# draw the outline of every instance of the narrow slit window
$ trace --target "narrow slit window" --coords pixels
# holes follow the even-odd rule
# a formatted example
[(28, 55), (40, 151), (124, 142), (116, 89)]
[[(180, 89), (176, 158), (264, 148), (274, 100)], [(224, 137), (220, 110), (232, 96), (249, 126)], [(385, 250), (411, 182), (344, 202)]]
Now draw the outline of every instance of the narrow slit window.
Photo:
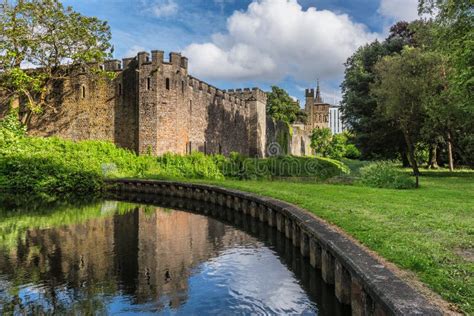
[(183, 79), (182, 83), (182, 87), (181, 85), (182, 90), (182, 94), (184, 94), (185, 90), (185, 83)]
[(118, 84), (118, 95), (122, 95), (122, 85), (120, 84)]
[(84, 85), (81, 87), (82, 93), (82, 98), (85, 98), (86, 96), (86, 89)]
[(149, 76), (147, 79), (147, 90), (150, 90), (151, 86), (151, 79)]
[(190, 100), (189, 103), (189, 112), (191, 116), (192, 114), (192, 100)]
[(169, 90), (170, 90), (170, 79), (168, 78), (166, 78), (166, 89)]

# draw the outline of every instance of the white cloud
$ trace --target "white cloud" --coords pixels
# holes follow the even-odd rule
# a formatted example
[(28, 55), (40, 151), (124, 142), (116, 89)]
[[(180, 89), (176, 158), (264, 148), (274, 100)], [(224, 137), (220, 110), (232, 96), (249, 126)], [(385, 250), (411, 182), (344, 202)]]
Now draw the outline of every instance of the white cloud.
[(185, 48), (183, 53), (190, 59), (190, 69), (193, 74), (208, 79), (240, 80), (251, 79), (277, 80), (290, 76), (299, 80), (313, 80), (317, 78), (336, 78), (341, 77), (344, 69), (343, 64), (350, 55), (360, 46), (375, 39), (378, 35), (374, 33), (370, 33), (364, 25), (353, 22), (347, 14), (339, 14), (326, 10), (318, 10), (314, 8), (303, 10), (296, 0), (254, 0), (244, 12), (235, 11), (227, 20), (227, 32), (223, 34), (214, 34), (210, 42), (199, 44), (194, 43)]
[(137, 45), (133, 45), (126, 51), (125, 56), (126, 57), (132, 57), (136, 56), (138, 52), (147, 51), (144, 47)]
[(418, 19), (418, 0), (381, 0), (379, 8), (378, 13), (394, 21), (401, 21), (401, 20), (409, 22)]
[(160, 1), (157, 1), (152, 4), (151, 8), (151, 12), (157, 17), (162, 17), (171, 16), (177, 13), (178, 11), (178, 4), (173, 0), (164, 0)]

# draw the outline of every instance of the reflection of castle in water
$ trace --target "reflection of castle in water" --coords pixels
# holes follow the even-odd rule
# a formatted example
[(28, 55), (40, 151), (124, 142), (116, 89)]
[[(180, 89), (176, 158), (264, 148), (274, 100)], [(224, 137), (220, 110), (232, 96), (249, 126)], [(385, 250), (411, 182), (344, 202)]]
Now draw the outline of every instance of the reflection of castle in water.
[[(15, 275), (21, 270), (47, 284), (44, 299), (56, 306), (54, 287), (66, 284), (69, 288), (80, 289), (82, 285), (87, 284), (88, 292), (80, 294), (82, 298), (103, 292), (112, 294), (118, 291), (133, 298), (136, 304), (149, 301), (165, 303), (174, 309), (187, 300), (188, 279), (194, 269), (200, 264), (217, 255), (219, 251), (238, 243), (253, 243), (257, 241), (245, 233), (226, 226), (212, 218), (185, 212), (157, 208), (150, 212), (148, 207), (136, 209), (123, 215), (94, 219), (80, 224), (50, 229), (35, 229), (28, 231), (26, 238), (18, 243), (17, 248), (9, 254), (7, 262), (0, 260), (0, 272), (10, 275)], [(74, 298), (78, 295), (75, 291)]]

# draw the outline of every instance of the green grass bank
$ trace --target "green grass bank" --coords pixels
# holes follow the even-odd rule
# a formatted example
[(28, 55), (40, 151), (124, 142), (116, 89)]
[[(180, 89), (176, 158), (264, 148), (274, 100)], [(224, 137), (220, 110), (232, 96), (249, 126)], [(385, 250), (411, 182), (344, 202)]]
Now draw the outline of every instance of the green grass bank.
[(363, 244), (400, 268), (414, 272), (418, 278), (446, 300), (453, 303), (466, 314), (474, 314), (474, 172), (457, 172), (452, 174), (448, 172), (434, 171), (425, 173), (421, 180), (422, 186), (415, 190), (402, 190), (371, 188), (354, 185), (335, 185), (316, 183), (296, 183), (276, 181), (205, 181), (213, 184), (274, 197), (300, 206), (344, 230)]

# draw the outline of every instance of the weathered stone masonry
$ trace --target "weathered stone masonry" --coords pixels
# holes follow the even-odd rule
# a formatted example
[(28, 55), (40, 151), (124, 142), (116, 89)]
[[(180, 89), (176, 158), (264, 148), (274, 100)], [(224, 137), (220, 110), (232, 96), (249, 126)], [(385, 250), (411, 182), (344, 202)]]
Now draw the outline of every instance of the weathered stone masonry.
[(234, 151), (245, 155), (261, 157), (265, 155), (266, 129), (266, 94), (258, 88), (223, 91), (188, 75), (188, 59), (177, 53), (170, 53), (168, 61), (164, 61), (164, 52), (155, 50), (150, 53), (141, 52), (134, 58), (106, 61), (103, 66), (105, 70), (115, 72), (116, 76), (114, 80), (99, 79), (84, 72), (79, 68), (74, 76), (55, 87), (55, 100), (42, 114), (35, 117), (29, 124), (30, 133), (39, 136), (50, 136), (54, 135), (73, 140), (98, 139), (111, 141), (120, 146), (141, 153), (160, 155), (167, 152), (182, 154), (198, 151), (206, 153), (221, 153), (226, 155)]

